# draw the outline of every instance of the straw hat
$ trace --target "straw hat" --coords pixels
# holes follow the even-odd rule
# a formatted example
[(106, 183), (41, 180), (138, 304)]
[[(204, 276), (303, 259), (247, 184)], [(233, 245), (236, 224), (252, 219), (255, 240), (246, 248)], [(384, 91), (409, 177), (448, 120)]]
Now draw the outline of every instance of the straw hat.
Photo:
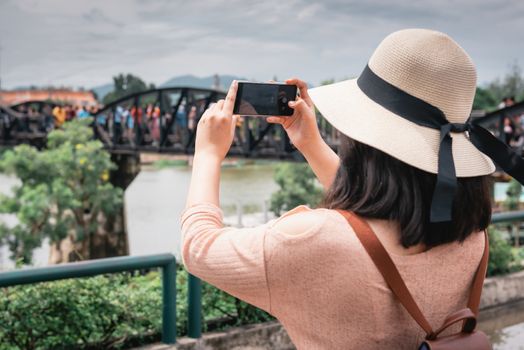
[[(392, 33), (381, 42), (369, 60), (368, 67), (378, 78), (442, 111), (449, 123), (465, 124), (469, 117), (476, 89), (476, 69), (469, 55), (452, 39), (444, 33), (423, 29), (407, 29)], [(319, 111), (334, 127), (347, 136), (378, 149), (410, 165), (428, 172), (437, 174), (441, 132), (437, 129), (419, 125), (395, 113), (369, 97), (359, 86), (356, 78), (308, 90), (309, 94)], [(448, 133), (452, 139), (452, 153), (457, 177), (466, 177), (491, 174), (495, 169), (494, 163), (471, 143), (466, 132), (455, 132)]]

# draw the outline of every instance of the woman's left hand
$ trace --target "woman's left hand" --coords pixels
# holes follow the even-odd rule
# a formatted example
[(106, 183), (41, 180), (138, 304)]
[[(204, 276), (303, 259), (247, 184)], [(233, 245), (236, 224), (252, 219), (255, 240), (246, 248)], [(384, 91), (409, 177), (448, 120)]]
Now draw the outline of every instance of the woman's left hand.
[(237, 82), (233, 81), (230, 87), (225, 100), (220, 100), (205, 111), (198, 124), (197, 128), (195, 146), (195, 156), (199, 154), (218, 158), (220, 161), (224, 159), (231, 146), (234, 138), (237, 115), (233, 116), (233, 110), (235, 103), (235, 99), (237, 91)]

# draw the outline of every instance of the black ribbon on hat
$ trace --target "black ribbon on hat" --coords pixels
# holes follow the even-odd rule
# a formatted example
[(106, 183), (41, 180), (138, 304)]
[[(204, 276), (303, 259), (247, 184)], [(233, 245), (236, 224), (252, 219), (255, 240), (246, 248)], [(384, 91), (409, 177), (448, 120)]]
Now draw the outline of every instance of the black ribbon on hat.
[(432, 199), (430, 218), (430, 222), (434, 223), (443, 222), (450, 222), (452, 218), (452, 206), (457, 186), (457, 180), (452, 151), (452, 140), (450, 133), (457, 133), (468, 132), (469, 140), (478, 150), (490, 158), (502, 169), (522, 184), (524, 184), (524, 159), (503, 142), (498, 139), (487, 130), (469, 119), (464, 124), (458, 123), (450, 123), (440, 109), (398, 88), (379, 77), (367, 66), (357, 80), (358, 87), (372, 100), (393, 113), (420, 126), (440, 130), (440, 142), (438, 158), (438, 169), (437, 180)]

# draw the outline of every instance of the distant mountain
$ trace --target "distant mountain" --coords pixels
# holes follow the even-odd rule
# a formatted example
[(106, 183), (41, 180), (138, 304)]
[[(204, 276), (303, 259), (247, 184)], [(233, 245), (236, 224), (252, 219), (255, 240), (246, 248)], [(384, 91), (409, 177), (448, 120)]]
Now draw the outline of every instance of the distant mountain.
[(98, 101), (102, 101), (105, 96), (109, 93), (113, 91), (114, 87), (114, 85), (113, 83), (109, 83), (107, 84), (106, 84), (94, 87), (90, 89), (90, 90), (94, 91), (97, 97)]
[[(214, 86), (215, 79), (214, 75), (205, 77), (199, 77), (190, 74), (173, 77), (164, 83), (158, 86), (159, 88), (172, 87), (189, 87), (204, 88), (208, 89)], [(109, 83), (91, 88), (97, 95), (98, 100), (102, 101), (104, 97), (114, 89), (113, 83)], [(233, 80), (251, 80), (246, 78), (230, 75), (219, 75), (219, 79), (220, 89), (225, 91), (230, 85)], [(308, 85), (311, 87), (314, 85)]]
[(29, 90), (34, 86), (29, 86), (29, 85), (27, 86), (17, 86), (9, 90), (12, 90), (10, 91), (23, 90)]
[[(167, 87), (182, 86), (204, 88), (211, 88), (214, 86), (215, 76), (199, 77), (192, 75), (183, 75), (181, 76), (174, 77), (159, 86), (162, 87)], [(219, 75), (219, 84), (221, 90), (226, 90), (229, 86), (233, 80), (246, 80), (245, 78), (229, 75)]]

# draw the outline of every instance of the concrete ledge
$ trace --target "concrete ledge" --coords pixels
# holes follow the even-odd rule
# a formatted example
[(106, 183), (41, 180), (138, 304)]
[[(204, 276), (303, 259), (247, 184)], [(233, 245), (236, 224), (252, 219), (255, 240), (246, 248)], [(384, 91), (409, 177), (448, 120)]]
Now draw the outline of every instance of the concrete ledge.
[(285, 330), (278, 321), (272, 321), (259, 324), (238, 327), (219, 332), (211, 332), (205, 333), (201, 339), (196, 339), (184, 337), (178, 339), (177, 344), (173, 345), (155, 344), (134, 349), (137, 350), (270, 350), (291, 350), (295, 349)]
[[(138, 350), (291, 350), (295, 348), (282, 326), (276, 321), (234, 328), (221, 332), (211, 332), (204, 334), (202, 338), (198, 340), (184, 337), (179, 339), (176, 345), (154, 344), (135, 349)], [(524, 271), (515, 273), (486, 279), (484, 284), (480, 307), (486, 317), (481, 316), (482, 319), (491, 319), (490, 313), (494, 308), (524, 300)]]
[(515, 302), (524, 299), (524, 271), (520, 271), (515, 273), (497, 277), (493, 277), (486, 279), (485, 283), (484, 283), (480, 306), (481, 310), (487, 309), (509, 303)]

